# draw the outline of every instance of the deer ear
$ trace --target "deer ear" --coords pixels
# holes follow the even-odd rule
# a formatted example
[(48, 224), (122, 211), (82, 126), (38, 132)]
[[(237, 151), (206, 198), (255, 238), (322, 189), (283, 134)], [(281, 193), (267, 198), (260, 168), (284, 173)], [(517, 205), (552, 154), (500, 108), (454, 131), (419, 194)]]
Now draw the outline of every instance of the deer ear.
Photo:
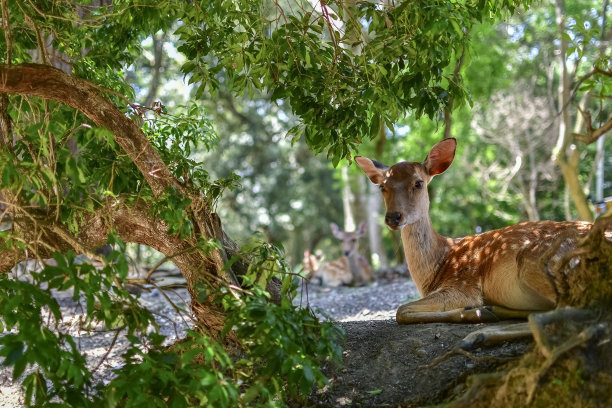
[(340, 228), (334, 223), (330, 223), (330, 225), (332, 232), (335, 237), (339, 239), (343, 239)]
[(430, 176), (440, 174), (447, 170), (454, 158), (457, 142), (455, 138), (447, 138), (433, 146), (423, 164), (424, 164)]
[(379, 162), (366, 158), (362, 156), (355, 156), (354, 158), (356, 163), (365, 173), (373, 184), (379, 185), (383, 182), (384, 178), (384, 171), (390, 167)]
[(366, 231), (366, 226), (367, 228), (366, 222), (362, 221), (359, 225), (357, 229), (357, 231), (359, 235), (363, 235)]

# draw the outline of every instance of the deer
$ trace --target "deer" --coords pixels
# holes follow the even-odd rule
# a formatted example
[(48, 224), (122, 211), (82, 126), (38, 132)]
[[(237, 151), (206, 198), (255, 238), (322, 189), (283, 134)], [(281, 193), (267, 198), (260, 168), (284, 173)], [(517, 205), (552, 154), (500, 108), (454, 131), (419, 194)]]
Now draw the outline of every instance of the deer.
[(372, 273), (369, 263), (365, 257), (359, 253), (358, 244), (359, 238), (364, 235), (366, 228), (366, 224), (362, 222), (355, 231), (350, 232), (344, 231), (338, 227), (335, 223), (331, 223), (330, 226), (334, 237), (342, 241), (341, 247), (343, 256), (330, 262), (319, 263), (320, 258), (306, 250), (303, 263), (303, 268), (308, 274), (307, 280), (318, 279), (322, 285), (334, 287), (342, 285), (350, 285), (359, 286), (367, 284), (372, 281)]
[(554, 309), (557, 302), (557, 293), (550, 273), (556, 270), (564, 255), (574, 249), (576, 237), (586, 234), (593, 225), (587, 221), (564, 222), (542, 221), (525, 222), (499, 229), (461, 238), (450, 238), (441, 235), (434, 230), (429, 213), (430, 202), (427, 188), (433, 177), (446, 171), (454, 159), (457, 143), (455, 138), (447, 138), (434, 145), (423, 162), (400, 162), (391, 166), (360, 156), (355, 156), (355, 161), (372, 183), (379, 186), (386, 207), (385, 224), (392, 230), (400, 230), (407, 266), (421, 298), (402, 305), (396, 311), (396, 321), (400, 324), (443, 322), (468, 323), (492, 322), (508, 318), (527, 318), (529, 314)]

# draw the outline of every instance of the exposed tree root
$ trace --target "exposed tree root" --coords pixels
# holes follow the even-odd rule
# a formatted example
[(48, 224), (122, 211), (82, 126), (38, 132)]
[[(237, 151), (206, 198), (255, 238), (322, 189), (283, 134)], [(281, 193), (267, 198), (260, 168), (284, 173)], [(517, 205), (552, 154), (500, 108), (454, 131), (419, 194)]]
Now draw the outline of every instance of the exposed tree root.
[(553, 365), (564, 355), (576, 347), (584, 345), (592, 339), (600, 336), (606, 332), (608, 328), (607, 323), (602, 323), (593, 326), (589, 326), (582, 331), (551, 351), (549, 355), (540, 365), (533, 368), (525, 369), (525, 367), (520, 366), (510, 371), (506, 376), (504, 383), (497, 393), (496, 400), (500, 400), (504, 399), (505, 395), (514, 392), (513, 387), (513, 379), (522, 377), (525, 389), (527, 391), (526, 404), (531, 404), (540, 381)]
[(425, 369), (430, 369), (438, 365), (453, 356), (458, 355), (462, 355), (472, 360), (479, 362), (491, 362), (496, 363), (514, 360), (516, 357), (504, 356), (477, 356), (463, 349), (459, 348), (454, 348), (445, 354), (435, 359), (429, 364), (419, 367)]

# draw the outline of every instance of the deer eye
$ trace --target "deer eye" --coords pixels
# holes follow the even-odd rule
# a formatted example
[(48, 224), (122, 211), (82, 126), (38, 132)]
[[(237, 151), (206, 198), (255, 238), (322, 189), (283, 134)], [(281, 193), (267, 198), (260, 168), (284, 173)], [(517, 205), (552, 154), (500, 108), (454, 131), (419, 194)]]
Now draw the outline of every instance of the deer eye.
[(414, 188), (417, 189), (422, 189), (423, 185), (423, 181), (421, 180), (419, 180), (415, 182)]

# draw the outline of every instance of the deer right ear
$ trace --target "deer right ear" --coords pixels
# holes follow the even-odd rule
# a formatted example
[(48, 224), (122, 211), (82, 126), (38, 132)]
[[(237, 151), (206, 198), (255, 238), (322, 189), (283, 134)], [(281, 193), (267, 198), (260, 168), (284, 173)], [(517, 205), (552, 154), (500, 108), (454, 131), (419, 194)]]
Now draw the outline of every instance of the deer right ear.
[(358, 166), (363, 170), (373, 184), (379, 185), (382, 183), (385, 177), (384, 174), (385, 170), (390, 167), (379, 162), (366, 158), (362, 156), (355, 156), (354, 159)]
[(430, 176), (440, 174), (447, 170), (454, 158), (457, 142), (455, 138), (448, 138), (439, 142), (433, 146), (423, 164), (424, 164)]
[(360, 236), (364, 234), (366, 232), (367, 226), (366, 222), (365, 221), (361, 221), (356, 231)]

